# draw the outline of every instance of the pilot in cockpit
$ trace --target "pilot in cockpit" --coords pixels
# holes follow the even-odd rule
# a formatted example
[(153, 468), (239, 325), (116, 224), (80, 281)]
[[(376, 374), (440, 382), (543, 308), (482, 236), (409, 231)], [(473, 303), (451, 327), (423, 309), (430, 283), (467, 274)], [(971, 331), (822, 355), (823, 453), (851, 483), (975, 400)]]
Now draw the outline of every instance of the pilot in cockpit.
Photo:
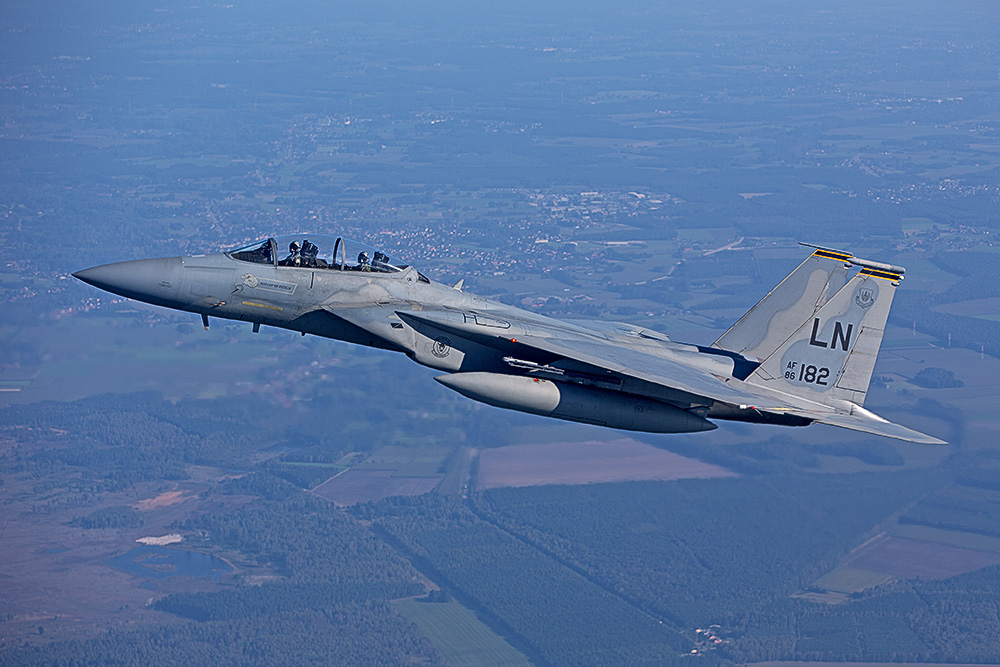
[(326, 267), (326, 262), (318, 258), (319, 249), (318, 246), (305, 239), (304, 238), (301, 252), (302, 262), (304, 266), (324, 268)]
[(372, 266), (374, 270), (382, 272), (391, 272), (391, 265), (389, 256), (379, 251), (375, 251)]
[(361, 252), (358, 256), (358, 263), (357, 270), (365, 272), (371, 271), (371, 265), (368, 253), (366, 252)]
[(280, 262), (280, 265), (285, 266), (298, 266), (302, 264), (301, 245), (297, 240), (291, 242), (289, 246), (289, 256), (284, 260)]

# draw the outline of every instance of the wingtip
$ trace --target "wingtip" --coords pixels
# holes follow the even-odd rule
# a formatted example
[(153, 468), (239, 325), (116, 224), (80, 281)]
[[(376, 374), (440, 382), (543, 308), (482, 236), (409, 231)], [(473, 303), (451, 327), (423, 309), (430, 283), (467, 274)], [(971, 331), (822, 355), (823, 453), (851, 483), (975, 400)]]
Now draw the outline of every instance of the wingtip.
[(949, 445), (946, 441), (887, 420), (864, 409), (859, 409), (859, 414), (852, 415), (833, 413), (819, 414), (809, 411), (791, 411), (792, 413), (813, 420), (814, 422), (847, 429), (919, 444), (936, 445)]

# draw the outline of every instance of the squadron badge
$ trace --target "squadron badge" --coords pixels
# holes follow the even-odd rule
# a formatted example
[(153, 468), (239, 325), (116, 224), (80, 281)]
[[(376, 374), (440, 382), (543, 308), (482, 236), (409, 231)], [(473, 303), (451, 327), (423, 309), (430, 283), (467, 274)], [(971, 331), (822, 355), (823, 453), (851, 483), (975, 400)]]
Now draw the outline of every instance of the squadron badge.
[(855, 295), (855, 303), (863, 309), (867, 309), (874, 304), (876, 297), (876, 293), (874, 289), (869, 287), (861, 287)]

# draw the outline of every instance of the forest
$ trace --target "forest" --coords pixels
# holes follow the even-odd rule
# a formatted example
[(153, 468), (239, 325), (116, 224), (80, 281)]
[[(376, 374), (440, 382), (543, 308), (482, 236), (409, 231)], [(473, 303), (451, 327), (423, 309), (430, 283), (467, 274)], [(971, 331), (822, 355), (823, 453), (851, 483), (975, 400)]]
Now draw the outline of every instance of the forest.
[[(336, 473), (340, 454), (360, 444), (348, 441), (340, 452), (317, 444), (312, 429), (325, 433), (323, 424), (289, 417), (304, 409), (265, 401), (168, 401), (148, 393), (6, 408), (3, 423), (25, 443), (0, 455), (10, 502), (26, 503), (37, 516), (69, 516), (77, 528), (117, 536), (140, 529), (148, 515), (113, 499), (139, 484), (162, 490), (189, 483), (199, 466), (221, 466), (232, 473), (200, 484), (195, 510), (168, 527), (186, 538), (182, 548), (223, 556), (238, 570), (233, 581), (212, 590), (160, 594), (145, 613), (148, 622), (128, 630), (114, 629), (95, 639), (36, 643), (10, 654), (25, 662), (63, 664), (113, 663), (118, 655), (156, 664), (165, 648), (185, 656), (200, 642), (216, 642), (211, 657), (222, 664), (235, 664), (244, 653), (288, 665), (334, 649), (344, 665), (419, 656), (433, 664), (443, 658), (392, 605), (393, 599), (428, 596), (426, 577), (521, 653), (539, 664), (668, 664), (697, 649), (708, 663), (771, 660), (985, 660), (997, 648), (980, 638), (997, 616), (998, 566), (940, 581), (896, 579), (854, 594), (833, 607), (796, 597), (837, 566), (852, 549), (895, 525), (996, 539), (1000, 512), (999, 460), (990, 450), (954, 456), (938, 467), (907, 467), (899, 449), (877, 440), (807, 446), (788, 436), (720, 449), (691, 442), (673, 447), (741, 472), (736, 478), (501, 489), (392, 498), (342, 509), (308, 492), (320, 475)], [(823, 457), (853, 460), (876, 470), (850, 474), (812, 473)], [(303, 621), (323, 629), (323, 641), (306, 643)], [(707, 647), (696, 628), (715, 627), (720, 643)], [(446, 424), (457, 416), (446, 410), (427, 419)], [(375, 635), (386, 640), (372, 650)]]
[[(681, 663), (678, 638), (696, 643), (695, 628), (718, 626), (723, 641), (706, 659), (743, 663), (769, 660), (988, 661), (1000, 647), (992, 638), (998, 635), (1000, 565), (942, 581), (893, 583), (854, 596), (844, 604), (831, 606), (788, 597), (833, 565), (847, 549), (872, 535), (886, 515), (906, 506), (933, 482), (925, 471), (916, 474), (776, 477), (666, 484), (648, 483), (492, 491), (472, 496), (469, 503), (433, 497), (386, 501), (357, 511), (388, 531), (442, 579), (458, 599), (532, 647), (550, 664), (640, 663), (649, 658), (634, 647), (660, 645), (658, 664), (670, 663), (665, 645)], [(538, 633), (536, 613), (546, 613), (548, 627), (560, 627), (559, 633)], [(560, 582), (559, 594), (553, 593), (539, 577)], [(591, 598), (616, 614), (604, 618)], [(658, 620), (659, 626), (640, 623), (644, 616)], [(615, 623), (624, 620), (631, 628), (627, 633)]]

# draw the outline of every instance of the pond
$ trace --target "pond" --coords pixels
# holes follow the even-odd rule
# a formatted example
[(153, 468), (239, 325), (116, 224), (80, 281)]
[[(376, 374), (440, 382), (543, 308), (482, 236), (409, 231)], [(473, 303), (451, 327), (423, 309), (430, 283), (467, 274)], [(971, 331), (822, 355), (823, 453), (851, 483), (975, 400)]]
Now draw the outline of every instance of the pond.
[(207, 578), (218, 581), (221, 575), (232, 570), (231, 566), (223, 560), (211, 555), (197, 552), (166, 548), (153, 545), (144, 545), (135, 548), (124, 554), (106, 560), (104, 564), (144, 578), (158, 580), (176, 576)]

